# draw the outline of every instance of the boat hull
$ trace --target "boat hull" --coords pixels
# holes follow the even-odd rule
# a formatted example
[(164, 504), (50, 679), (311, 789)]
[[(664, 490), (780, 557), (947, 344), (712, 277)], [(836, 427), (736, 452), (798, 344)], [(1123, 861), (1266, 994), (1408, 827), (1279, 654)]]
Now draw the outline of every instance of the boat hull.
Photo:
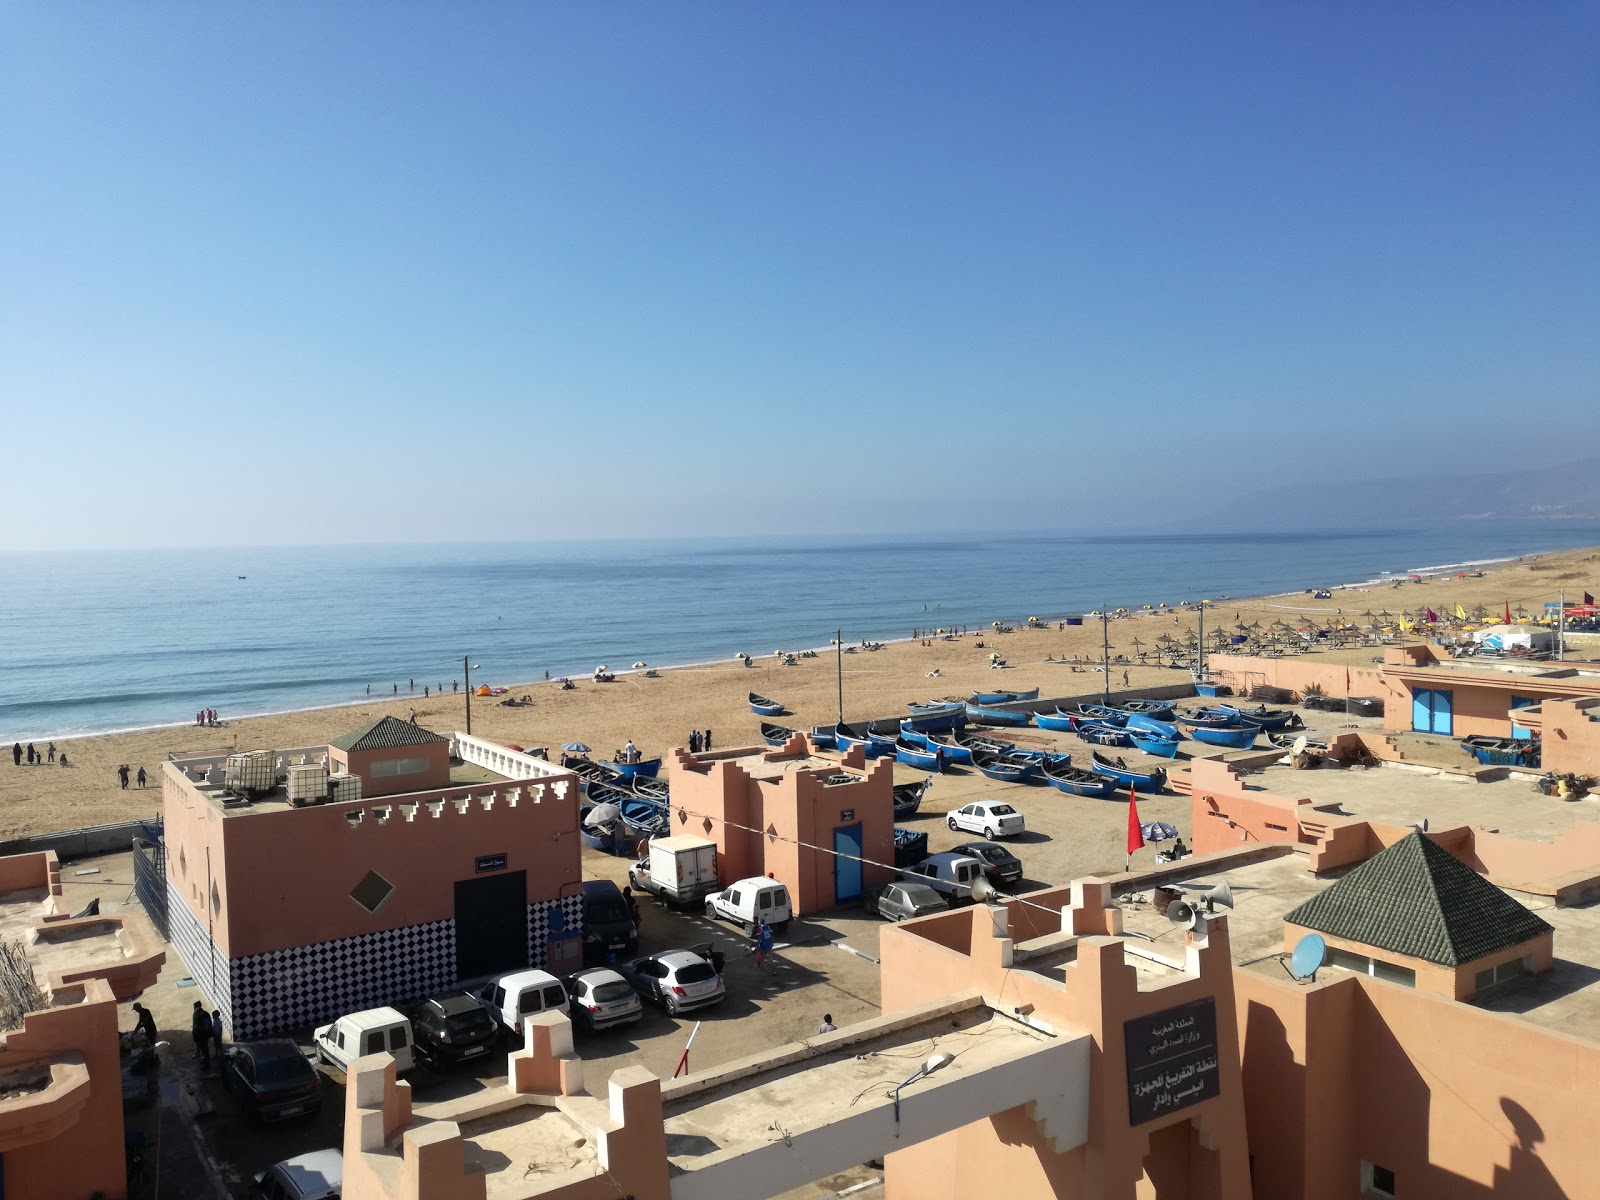
[(1015, 727), (1024, 727), (1030, 724), (1031, 717), (1028, 712), (988, 708), (980, 705), (968, 704), (965, 709), (969, 720), (975, 724)]
[(1151, 732), (1130, 731), (1130, 736), (1136, 748), (1148, 754), (1166, 758), (1175, 758), (1180, 744), (1180, 739), (1176, 737), (1167, 737)]
[(1075, 718), (1069, 715), (1057, 713), (1049, 714), (1043, 712), (1034, 714), (1034, 721), (1039, 728), (1063, 732), (1073, 731)]
[(1164, 789), (1167, 781), (1167, 772), (1161, 768), (1148, 772), (1141, 772), (1103, 760), (1099, 755), (1093, 755), (1088, 769), (1093, 773), (1112, 780), (1123, 786), (1131, 786), (1141, 791), (1158, 792)]
[(1188, 735), (1191, 740), (1205, 744), (1234, 749), (1247, 749), (1252, 747), (1261, 731), (1256, 726), (1229, 727), (1202, 725), (1192, 725), (1189, 730)]
[(895, 745), (895, 758), (897, 762), (917, 769), (935, 772), (943, 772), (943, 759), (940, 750), (917, 746), (903, 739)]
[(622, 780), (630, 782), (637, 778), (656, 778), (659, 772), (662, 760), (659, 756), (653, 759), (644, 760), (634, 763), (614, 763), (610, 764)]
[(1083, 770), (1073, 769), (1069, 771), (1045, 771), (1044, 777), (1045, 782), (1059, 790), (1071, 794), (1092, 798), (1102, 799), (1110, 797), (1114, 793), (1116, 784), (1111, 780)]

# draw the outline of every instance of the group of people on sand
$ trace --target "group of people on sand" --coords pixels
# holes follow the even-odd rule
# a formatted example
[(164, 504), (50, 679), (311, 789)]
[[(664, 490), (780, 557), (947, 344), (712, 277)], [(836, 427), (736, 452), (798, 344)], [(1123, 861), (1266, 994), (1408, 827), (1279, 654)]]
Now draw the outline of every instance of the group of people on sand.
[(213, 727), (219, 727), (221, 723), (218, 719), (217, 712), (214, 708), (208, 708), (197, 711), (195, 718), (196, 726)]
[(712, 730), (708, 728), (703, 731), (697, 730), (691, 730), (688, 740), (690, 752), (696, 754), (712, 751)]
[(28, 743), (25, 751), (21, 742), (15, 742), (13, 746), (14, 765), (21, 766), (25, 759), (28, 765), (33, 766), (59, 763), (62, 768), (70, 767), (68, 756), (64, 750), (59, 753), (55, 744), (52, 740), (48, 745), (46, 751), (39, 751), (33, 742)]
[[(124, 763), (117, 768), (117, 775), (122, 789), (126, 790), (129, 786), (130, 774), (130, 768), (128, 764)], [(137, 770), (136, 778), (138, 787), (142, 789), (146, 787), (148, 779), (145, 769), (141, 766)]]

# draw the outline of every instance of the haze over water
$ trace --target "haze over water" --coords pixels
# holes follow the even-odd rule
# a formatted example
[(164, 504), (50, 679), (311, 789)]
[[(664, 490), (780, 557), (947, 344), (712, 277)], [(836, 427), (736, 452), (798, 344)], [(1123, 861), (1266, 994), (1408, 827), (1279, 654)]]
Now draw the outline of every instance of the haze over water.
[(602, 542), (26, 553), (0, 556), (0, 740), (38, 738), (185, 722), (204, 706), (227, 718), (360, 700), (371, 684), (374, 696), (459, 680), (464, 653), (481, 665), (473, 681), (509, 685), (561, 674), (586, 674), (601, 662), (623, 670), (639, 659), (661, 667), (823, 645), (842, 627), (847, 641), (907, 637), (914, 627), (968, 626), (1163, 601), (1271, 593), (1371, 579), (1383, 574), (1600, 543), (1600, 522), (1457, 522), (1430, 528), (1339, 533), (884, 538), (853, 540)]

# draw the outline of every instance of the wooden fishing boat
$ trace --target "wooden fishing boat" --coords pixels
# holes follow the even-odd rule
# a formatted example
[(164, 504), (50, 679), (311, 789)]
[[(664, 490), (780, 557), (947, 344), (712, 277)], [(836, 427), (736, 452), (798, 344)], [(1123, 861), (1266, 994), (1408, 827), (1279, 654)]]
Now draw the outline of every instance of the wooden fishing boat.
[(1201, 743), (1233, 749), (1250, 749), (1261, 731), (1258, 727), (1252, 725), (1224, 726), (1204, 724), (1191, 724), (1188, 734), (1189, 738)]
[(977, 704), (968, 703), (965, 708), (969, 720), (977, 724), (1003, 726), (1027, 726), (1030, 722), (1029, 712), (985, 707)]
[(1086, 715), (1087, 719), (1103, 724), (1114, 725), (1120, 727), (1126, 725), (1131, 715), (1119, 709), (1104, 705), (1089, 703), (1085, 703), (1080, 706), (1081, 711)]
[(618, 804), (623, 825), (641, 839), (663, 836), (670, 831), (670, 821), (669, 810), (665, 805), (639, 798), (634, 798)]
[(1034, 721), (1039, 728), (1056, 731), (1069, 732), (1074, 730), (1076, 718), (1069, 714), (1059, 712), (1053, 713), (1038, 712), (1034, 714)]
[(947, 766), (958, 764), (970, 764), (972, 760), (972, 749), (958, 741), (954, 733), (930, 733), (920, 732), (916, 734), (923, 739), (923, 744), (931, 748), (937, 748), (942, 752)]
[(915, 815), (926, 792), (931, 785), (931, 779), (912, 783), (893, 785), (893, 820), (899, 821)]
[(1291, 710), (1281, 709), (1269, 709), (1264, 706), (1254, 709), (1245, 709), (1227, 705), (1217, 707), (1219, 712), (1232, 714), (1241, 722), (1256, 725), (1266, 731), (1275, 731), (1287, 728), (1298, 720), (1298, 715)]
[(1135, 747), (1148, 754), (1166, 758), (1174, 758), (1180, 745), (1181, 738), (1129, 727), (1128, 733)]
[(913, 743), (904, 738), (899, 738), (895, 745), (895, 758), (897, 762), (919, 769), (935, 772), (943, 772), (943, 758), (939, 749)]
[(1158, 767), (1151, 771), (1140, 771), (1129, 767), (1120, 760), (1113, 761), (1096, 752), (1092, 752), (1089, 771), (1112, 779), (1124, 786), (1132, 786), (1139, 790), (1153, 793), (1163, 790), (1168, 778), (1166, 770)]
[(667, 782), (657, 777), (653, 778), (640, 776), (635, 778), (631, 783), (632, 791), (638, 796), (665, 802), (669, 795), (669, 788)]
[(760, 725), (761, 738), (769, 745), (780, 748), (786, 745), (797, 731), (791, 728), (763, 721)]
[(1063, 792), (1093, 798), (1106, 798), (1112, 795), (1116, 786), (1113, 780), (1084, 769), (1067, 766), (1055, 766), (1047, 764), (1043, 769), (1045, 782)]
[(610, 764), (621, 778), (630, 782), (638, 778), (654, 778), (658, 775), (663, 759), (658, 756), (652, 759), (644, 759), (631, 763), (615, 760)]
[(954, 733), (947, 739), (967, 748), (970, 751), (988, 751), (994, 753), (1004, 753), (1015, 748), (1013, 744), (1004, 740), (971, 730), (965, 730)]
[(1098, 722), (1081, 723), (1077, 731), (1079, 737), (1086, 742), (1096, 745), (1110, 747), (1127, 747), (1133, 745), (1133, 740), (1128, 730), (1119, 726)]
[(863, 748), (868, 758), (874, 758), (886, 753), (893, 753), (893, 747), (872, 738), (866, 726), (859, 724), (840, 723), (834, 727), (838, 749), (847, 751), (859, 745)]
[(826, 749), (830, 750), (839, 749), (836, 733), (836, 726), (830, 725), (819, 725), (813, 727), (809, 735), (814, 746), (819, 749)]
[(1505, 738), (1477, 735), (1460, 740), (1459, 746), (1479, 762), (1486, 765), (1515, 765), (1536, 767), (1541, 765), (1541, 742), (1535, 739)]
[(1114, 707), (1129, 715), (1140, 714), (1164, 721), (1170, 721), (1176, 712), (1173, 701), (1149, 699), (1130, 699)]
[(588, 819), (596, 805), (587, 803), (579, 806), (580, 834), (586, 846), (610, 854), (615, 852), (618, 821), (611, 821), (596, 825), (589, 824)]
[(784, 710), (783, 704), (753, 692), (748, 692), (748, 701), (752, 711), (758, 715), (773, 716), (781, 714)]
[(970, 703), (982, 706), (994, 705), (1038, 699), (1039, 687), (1024, 692), (1007, 690), (992, 692), (972, 691)]
[(946, 731), (956, 729), (967, 720), (964, 705), (961, 701), (937, 701), (924, 703), (912, 702), (907, 705), (910, 716), (901, 722), (903, 726), (908, 720), (914, 729), (924, 732)]
[(1015, 760), (1002, 753), (997, 753), (990, 751), (974, 751), (972, 757), (973, 765), (985, 776), (998, 781), (1012, 783), (1026, 783), (1033, 779), (1038, 770), (1038, 765), (1032, 762)]
[(865, 727), (869, 738), (882, 745), (891, 753), (902, 734), (900, 718), (886, 718), (869, 721)]
[(620, 773), (610, 764), (598, 762), (585, 756), (563, 755), (561, 759), (561, 766), (575, 773), (580, 779), (580, 791), (587, 793), (590, 784), (597, 781), (602, 783), (613, 782), (620, 777)]
[(1171, 721), (1158, 719), (1145, 714), (1131, 714), (1127, 719), (1126, 727), (1131, 735), (1137, 737), (1141, 732), (1171, 739), (1177, 739), (1182, 736), (1177, 724)]

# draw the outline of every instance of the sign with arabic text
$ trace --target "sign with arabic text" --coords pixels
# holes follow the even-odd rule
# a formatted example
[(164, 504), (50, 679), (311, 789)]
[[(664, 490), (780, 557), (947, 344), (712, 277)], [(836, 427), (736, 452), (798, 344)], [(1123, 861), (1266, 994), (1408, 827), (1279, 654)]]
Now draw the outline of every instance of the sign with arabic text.
[(1130, 1124), (1135, 1126), (1199, 1103), (1219, 1094), (1219, 1080), (1215, 1002), (1212, 996), (1201, 1000), (1128, 1021), (1124, 1025)]

